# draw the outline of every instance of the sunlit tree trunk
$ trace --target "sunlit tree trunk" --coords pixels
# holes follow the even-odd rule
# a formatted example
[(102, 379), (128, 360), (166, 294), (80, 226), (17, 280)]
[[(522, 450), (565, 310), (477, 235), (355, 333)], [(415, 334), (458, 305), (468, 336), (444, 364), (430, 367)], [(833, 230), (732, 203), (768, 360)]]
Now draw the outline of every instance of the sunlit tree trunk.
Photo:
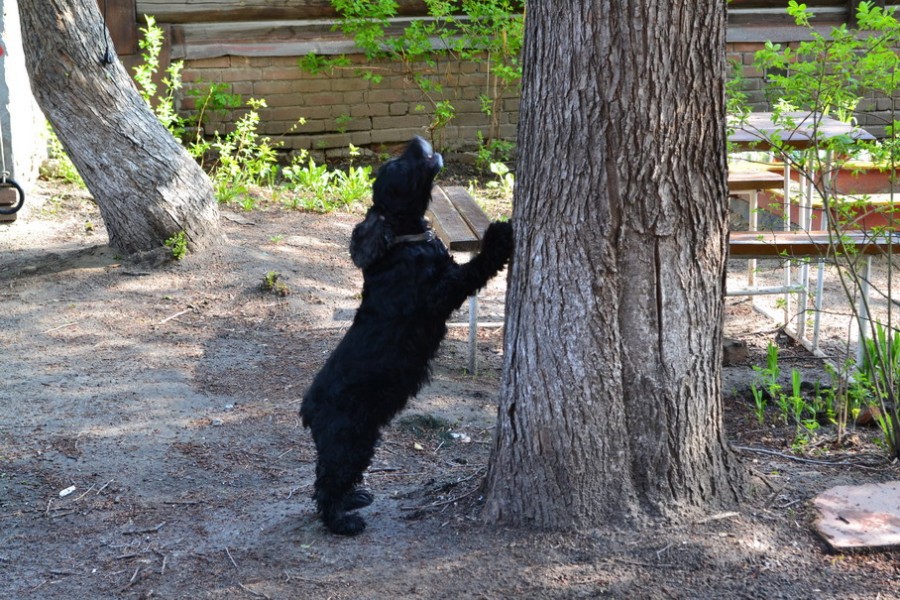
[(725, 3), (720, 0), (642, 0), (637, 2), (528, 0), (514, 215), (516, 249), (509, 282), (504, 374), (497, 432), (487, 480), (485, 515), (489, 521), (556, 529), (569, 529), (670, 518), (735, 503), (741, 496), (742, 477), (723, 434), (720, 375), (727, 202), (724, 96), (725, 56)]
[(126, 253), (151, 250), (163, 246), (165, 240), (182, 230), (193, 248), (201, 248), (219, 239), (218, 211), (210, 182), (198, 165), (160, 123), (141, 97), (109, 44), (112, 62), (103, 62), (108, 37), (95, 0), (18, 0), (27, 66), (34, 95), (99, 206), (112, 246)]

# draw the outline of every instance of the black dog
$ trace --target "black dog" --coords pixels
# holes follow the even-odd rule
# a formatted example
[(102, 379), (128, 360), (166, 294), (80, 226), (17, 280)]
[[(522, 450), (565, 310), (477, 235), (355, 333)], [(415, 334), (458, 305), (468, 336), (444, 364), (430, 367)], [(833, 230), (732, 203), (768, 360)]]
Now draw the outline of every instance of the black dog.
[(372, 458), (380, 432), (429, 378), (429, 364), (446, 332), (446, 322), (452, 312), (503, 268), (512, 253), (512, 229), (509, 223), (493, 222), (485, 233), (482, 252), (466, 264), (458, 265), (428, 227), (424, 215), (431, 198), (433, 179), (443, 166), (442, 158), (423, 138), (415, 137), (401, 156), (385, 163), (377, 173), (373, 189), (373, 205), (352, 233), (350, 251), (353, 262), (364, 271), (363, 299), (351, 326), (305, 394), (300, 411), (304, 425), (310, 428), (318, 452), (314, 497), (324, 525), (334, 534), (355, 535), (363, 531), (366, 523), (360, 515), (347, 513), (371, 504), (374, 496), (358, 486)]

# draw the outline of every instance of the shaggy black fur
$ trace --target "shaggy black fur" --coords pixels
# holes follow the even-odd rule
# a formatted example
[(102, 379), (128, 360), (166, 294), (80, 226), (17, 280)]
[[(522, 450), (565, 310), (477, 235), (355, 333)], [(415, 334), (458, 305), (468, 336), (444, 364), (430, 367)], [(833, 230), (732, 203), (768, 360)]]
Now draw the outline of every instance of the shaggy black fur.
[(370, 463), (381, 430), (429, 378), (429, 364), (446, 332), (446, 321), (454, 310), (503, 268), (512, 253), (512, 229), (509, 223), (492, 223), (485, 233), (482, 252), (466, 264), (457, 265), (439, 239), (431, 235), (423, 216), (430, 201), (434, 177), (443, 166), (442, 158), (422, 137), (413, 139), (402, 155), (385, 163), (378, 171), (373, 188), (373, 206), (351, 235), (350, 252), (354, 263), (364, 271), (363, 298), (352, 325), (306, 392), (301, 408), (302, 423), (311, 430), (318, 454), (314, 496), (322, 521), (333, 534), (356, 535), (365, 529), (364, 519), (348, 512), (371, 504), (374, 496), (358, 486)]

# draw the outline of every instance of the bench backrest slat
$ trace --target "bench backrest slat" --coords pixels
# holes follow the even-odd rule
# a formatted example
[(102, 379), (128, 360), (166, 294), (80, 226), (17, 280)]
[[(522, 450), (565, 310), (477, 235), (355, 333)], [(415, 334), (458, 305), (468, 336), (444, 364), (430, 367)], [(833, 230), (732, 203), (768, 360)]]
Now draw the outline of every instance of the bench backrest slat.
[(730, 171), (728, 175), (728, 187), (730, 192), (749, 191), (764, 189), (782, 188), (784, 184), (784, 178), (782, 174), (766, 171)]
[[(872, 232), (856, 231), (845, 232), (840, 238), (828, 231), (802, 231), (780, 232), (767, 231), (747, 232), (730, 232), (729, 243), (729, 253), (731, 258), (792, 258), (833, 256), (835, 252), (854, 253), (868, 255), (886, 254), (890, 251), (900, 252), (900, 234), (882, 234), (876, 235)], [(840, 244), (843, 239), (846, 249), (842, 248)]]
[(464, 219), (471, 230), (480, 240), (490, 223), (489, 219), (464, 187), (456, 186), (442, 188), (447, 195), (451, 203), (456, 209), (460, 216)]
[(480, 237), (476, 235), (452, 204), (450, 199), (443, 189), (435, 186), (432, 193), (432, 200), (428, 211), (434, 229), (438, 236), (450, 250), (470, 252), (480, 249)]

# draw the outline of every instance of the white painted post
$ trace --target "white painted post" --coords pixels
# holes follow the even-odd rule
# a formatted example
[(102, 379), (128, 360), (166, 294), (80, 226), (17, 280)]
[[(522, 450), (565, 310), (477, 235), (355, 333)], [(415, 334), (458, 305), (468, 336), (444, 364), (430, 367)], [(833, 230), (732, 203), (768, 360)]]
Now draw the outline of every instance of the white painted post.
[(45, 120), (33, 96), (25, 64), (19, 19), (18, 6), (16, 0), (0, 0), (0, 72), (0, 122), (6, 166), (9, 176), (17, 181), (26, 191), (36, 179), (41, 161), (46, 157), (46, 140), (44, 134)]

